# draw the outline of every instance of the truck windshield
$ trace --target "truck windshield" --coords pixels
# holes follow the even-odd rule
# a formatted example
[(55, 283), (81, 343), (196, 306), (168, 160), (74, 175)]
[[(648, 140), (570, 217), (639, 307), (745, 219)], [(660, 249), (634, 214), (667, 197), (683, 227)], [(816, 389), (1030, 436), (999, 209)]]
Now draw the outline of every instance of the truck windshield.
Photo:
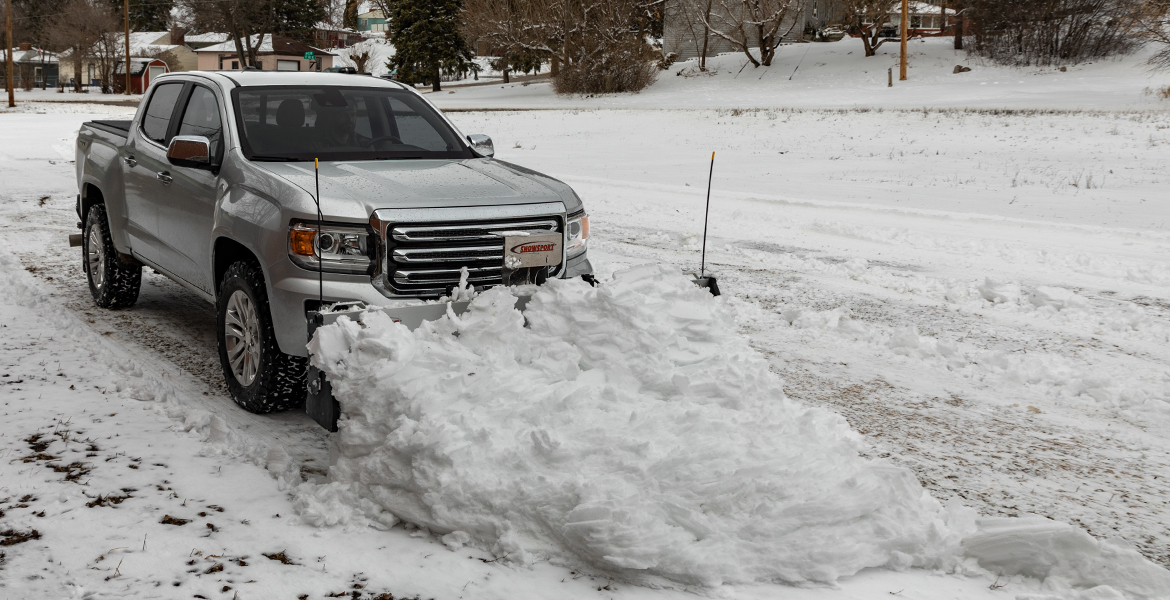
[(406, 90), (376, 88), (321, 86), (235, 88), (233, 97), (243, 150), (249, 160), (263, 161), (351, 160), (462, 158), (474, 158), (472, 152), (440, 115), (418, 96)]

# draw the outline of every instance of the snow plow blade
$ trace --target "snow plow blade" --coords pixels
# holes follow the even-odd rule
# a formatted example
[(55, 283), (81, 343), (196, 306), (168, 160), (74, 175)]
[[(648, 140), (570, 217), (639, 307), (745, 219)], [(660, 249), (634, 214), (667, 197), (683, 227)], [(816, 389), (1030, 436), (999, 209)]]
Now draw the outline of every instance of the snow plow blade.
[[(333, 397), (331, 385), (322, 371), (310, 364), (307, 374), (307, 385), (305, 409), (308, 415), (329, 432), (336, 432), (340, 411), (339, 402)], [(448, 306), (455, 315), (460, 315), (467, 310), (470, 301), (430, 304), (395, 308), (383, 308), (375, 309), (413, 330), (426, 321), (436, 320), (447, 314)], [(312, 339), (318, 328), (335, 323), (341, 316), (349, 316), (370, 309), (364, 302), (344, 302), (327, 306), (323, 310), (307, 312), (308, 328), (308, 341)], [(715, 276), (693, 276), (692, 281), (701, 288), (707, 289), (713, 296), (720, 296), (720, 291)], [(518, 296), (515, 307), (522, 312), (529, 301), (530, 296)], [(597, 282), (591, 276), (584, 279), (596, 287)]]
[[(306, 412), (319, 424), (330, 432), (336, 432), (340, 409), (339, 404), (332, 394), (331, 386), (324, 373), (310, 364), (307, 374)], [(459, 315), (466, 311), (471, 302), (460, 302), (377, 309), (395, 321), (401, 323), (412, 330), (420, 326), (423, 322), (436, 320), (446, 315), (449, 305), (454, 314)], [(335, 323), (341, 316), (349, 316), (369, 309), (364, 302), (347, 302), (332, 305), (321, 311), (312, 311), (308, 313), (308, 339), (312, 340), (317, 328)], [(529, 297), (523, 296), (517, 298), (516, 308), (523, 311)]]

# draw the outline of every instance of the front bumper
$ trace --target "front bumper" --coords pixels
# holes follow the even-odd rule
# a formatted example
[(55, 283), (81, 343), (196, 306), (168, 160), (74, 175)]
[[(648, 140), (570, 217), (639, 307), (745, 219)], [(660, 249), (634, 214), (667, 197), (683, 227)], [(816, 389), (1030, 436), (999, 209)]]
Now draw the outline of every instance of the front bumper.
[[(283, 353), (298, 356), (307, 356), (308, 310), (319, 305), (319, 297), (327, 304), (338, 302), (361, 301), (372, 306), (393, 307), (423, 304), (425, 300), (414, 297), (396, 297), (383, 295), (372, 283), (370, 276), (323, 273), (319, 282), (317, 273), (296, 266), (286, 257), (268, 266), (269, 304), (278, 345)], [(594, 272), (586, 252), (569, 260), (558, 278), (574, 278)]]

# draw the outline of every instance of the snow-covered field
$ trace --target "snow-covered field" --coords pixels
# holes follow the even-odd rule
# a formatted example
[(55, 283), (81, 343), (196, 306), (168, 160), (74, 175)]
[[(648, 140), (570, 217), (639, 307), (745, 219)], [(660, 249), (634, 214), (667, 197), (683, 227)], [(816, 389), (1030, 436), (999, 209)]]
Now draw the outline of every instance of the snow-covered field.
[[(131, 111), (122, 107), (36, 103), (0, 116), (0, 230), (11, 243), (0, 255), (0, 368), (3, 384), (0, 479), (0, 597), (318, 597), (339, 592), (444, 598), (677, 598), (700, 594), (742, 598), (1114, 598), (1104, 582), (1132, 597), (1166, 597), (1165, 572), (1143, 568), (1124, 547), (1170, 566), (1170, 302), (1169, 113), (1141, 91), (1158, 80), (1128, 62), (1083, 67), (1104, 81), (1079, 104), (1051, 85), (1028, 101), (1005, 93), (1003, 104), (1037, 111), (936, 110), (976, 88), (919, 90), (933, 99), (868, 111), (796, 108), (815, 91), (739, 90), (718, 110), (581, 110), (613, 100), (632, 108), (673, 105), (690, 92), (702, 107), (707, 80), (670, 76), (643, 94), (608, 100), (540, 98), (551, 111), (454, 113), (463, 132), (492, 134), (500, 157), (563, 178), (583, 196), (592, 216), (592, 257), (602, 279), (641, 263), (696, 270), (708, 160), (716, 152), (709, 263), (718, 274), (739, 333), (796, 404), (841, 416), (861, 437), (861, 458), (908, 468), (931, 497), (991, 518), (1036, 515), (1083, 529), (1105, 543), (1098, 546), (1070, 530), (1033, 532), (1032, 574), (1052, 573), (1046, 581), (991, 573), (974, 558), (996, 552), (978, 544), (948, 571), (867, 569), (827, 587), (798, 588), (762, 583), (693, 588), (670, 573), (647, 588), (594, 564), (537, 561), (527, 567), (488, 548), (450, 550), (437, 536), (369, 519), (383, 510), (352, 485), (323, 485), (330, 460), (326, 434), (301, 414), (255, 417), (233, 407), (220, 382), (212, 308), (157, 274), (145, 274), (140, 304), (123, 312), (94, 309), (69, 234), (74, 232), (73, 133), (82, 120)], [(443, 105), (479, 93), (480, 107), (506, 106), (539, 85), (509, 90), (487, 87), (430, 97)], [(469, 480), (460, 519), (483, 525), (495, 516), (481, 506), (488, 472)], [(1080, 564), (1049, 569), (1044, 540), (1082, 551)], [(819, 104), (848, 107), (851, 88), (821, 91)], [(549, 438), (531, 443), (555, 455), (557, 428), (549, 424)], [(1079, 75), (1018, 72), (1029, 83)], [(467, 463), (481, 472), (507, 453)], [(760, 448), (784, 448), (785, 439), (762, 440)], [(973, 104), (994, 108), (992, 95)]]
[[(781, 46), (771, 67), (753, 68), (742, 54), (728, 53), (708, 60), (709, 73), (698, 75), (695, 60), (677, 63), (659, 75), (657, 82), (641, 93), (563, 98), (555, 96), (547, 82), (448, 89), (427, 97), (444, 109), (523, 108), (562, 109), (566, 108), (703, 109), (728, 108), (921, 108), (1074, 109), (1124, 110), (1156, 109), (1167, 104), (1154, 93), (1170, 85), (1170, 72), (1154, 72), (1145, 63), (1147, 53), (1069, 67), (1063, 72), (1054, 67), (1007, 68), (989, 64), (962, 51), (955, 51), (950, 39), (938, 38), (911, 41), (908, 82), (898, 81), (898, 44), (889, 42), (878, 49), (876, 56), (865, 58), (860, 40), (846, 38), (839, 42)], [(973, 68), (969, 73), (953, 74), (956, 64)], [(888, 87), (888, 70), (894, 69), (894, 87)]]

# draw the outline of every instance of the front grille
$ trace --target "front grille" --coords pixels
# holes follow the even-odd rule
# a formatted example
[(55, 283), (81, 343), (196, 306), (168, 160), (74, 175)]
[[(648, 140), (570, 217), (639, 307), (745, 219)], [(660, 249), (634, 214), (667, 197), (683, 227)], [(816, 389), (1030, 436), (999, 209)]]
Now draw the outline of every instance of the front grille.
[[(503, 256), (503, 235), (513, 232), (525, 232), (531, 234), (563, 233), (563, 222), (560, 216), (542, 216), (465, 222), (389, 223), (385, 229), (386, 259), (386, 287), (396, 295), (425, 297), (444, 295), (459, 282), (461, 266), (469, 269), (469, 283), (477, 287), (500, 285)], [(549, 274), (555, 276), (564, 265), (559, 265)]]

